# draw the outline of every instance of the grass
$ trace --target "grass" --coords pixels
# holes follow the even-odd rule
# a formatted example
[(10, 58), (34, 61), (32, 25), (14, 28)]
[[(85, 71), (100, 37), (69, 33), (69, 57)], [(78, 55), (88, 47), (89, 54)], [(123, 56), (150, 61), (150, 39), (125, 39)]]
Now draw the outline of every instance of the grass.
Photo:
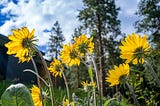
[(1, 80), (0, 83), (0, 98), (1, 96), (8, 86), (9, 87), (11, 84), (11, 82), (3, 80)]
[[(11, 83), (7, 81), (3, 80), (0, 80), (0, 99), (1, 97), (1, 96), (6, 89), (8, 86), (9, 88), (9, 86)], [(2, 105), (1, 100), (0, 101), (0, 106)]]
[[(58, 88), (54, 88), (54, 93), (55, 101), (57, 105), (58, 106), (61, 104), (62, 104), (63, 100), (64, 102), (66, 98), (67, 100), (67, 93), (66, 89), (61, 87), (56, 87)], [(72, 99), (72, 95), (74, 92), (76, 96), (80, 99), (81, 99), (81, 102), (83, 102), (83, 101), (87, 95), (88, 94), (80, 89), (70, 89), (70, 100), (73, 101)], [(2, 80), (4, 81), (0, 81), (0, 98), (1, 96), (6, 89), (13, 83), (8, 81)], [(46, 106), (50, 106), (51, 104), (50, 99), (46, 99)], [(32, 86), (32, 84), (25, 84), (28, 88), (29, 90)], [(0, 102), (0, 106), (3, 105), (1, 103), (1, 99)]]

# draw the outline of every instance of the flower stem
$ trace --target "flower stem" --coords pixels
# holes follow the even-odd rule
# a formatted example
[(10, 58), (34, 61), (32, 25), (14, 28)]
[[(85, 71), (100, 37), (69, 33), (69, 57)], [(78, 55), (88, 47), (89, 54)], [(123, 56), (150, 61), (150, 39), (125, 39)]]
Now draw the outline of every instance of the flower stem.
[(87, 96), (87, 100), (88, 98), (87, 102), (87, 106), (90, 106), (90, 91), (88, 91)]
[(45, 60), (44, 59), (40, 51), (36, 48), (34, 49), (38, 52), (38, 56), (39, 55), (43, 65), (48, 77), (49, 81), (49, 85), (50, 87), (49, 88), (51, 100), (52, 106), (55, 106), (54, 99), (54, 90), (52, 81), (51, 76), (49, 72), (48, 67)]
[[(96, 106), (96, 96), (95, 87), (92, 86), (93, 95), (94, 99), (94, 106)], [(93, 77), (92, 67), (91, 70), (89, 66), (89, 72), (88, 70), (89, 74), (89, 77), (90, 75), (91, 82), (94, 82)]]
[(160, 81), (158, 77), (150, 63), (146, 60), (145, 62), (148, 67), (150, 72), (156, 80), (157, 84), (160, 85)]
[[(91, 59), (93, 63), (96, 75), (97, 82), (98, 88), (98, 92), (99, 90), (99, 80), (97, 68), (95, 61), (93, 58), (93, 56), (92, 58), (90, 54)], [(93, 88), (94, 98), (94, 106), (96, 106), (96, 93), (95, 88)], [(89, 69), (90, 67), (82, 60), (81, 62)], [(94, 82), (93, 78), (93, 74), (91, 78), (90, 76), (91, 81)]]
[(96, 64), (96, 63), (93, 57), (91, 57), (91, 59), (93, 63), (94, 68), (96, 75), (97, 82), (98, 88), (99, 91), (100, 89), (99, 85), (100, 86), (99, 82), (98, 71)]
[(30, 72), (34, 74), (40, 79), (42, 80), (40, 81), (43, 81), (46, 86), (49, 87), (48, 83), (40, 76), (35, 72), (29, 69), (26, 69), (22, 72)]
[(134, 105), (136, 106), (140, 106), (139, 102), (138, 101), (134, 92), (134, 90), (132, 86), (127, 82), (129, 81), (126, 81), (126, 85), (127, 85), (129, 89), (132, 94), (132, 97), (134, 101)]
[(97, 105), (96, 100), (96, 95), (95, 88), (93, 88), (94, 98), (94, 106), (96, 106)]
[(97, 83), (99, 95), (100, 97), (100, 106), (102, 106), (102, 97), (101, 88), (102, 86), (100, 84), (100, 79), (99, 75), (100, 77), (97, 67), (95, 60), (92, 56), (90, 56), (93, 63), (94, 68), (95, 70)]
[(67, 91), (68, 100), (70, 101), (70, 96), (68, 84), (67, 80), (63, 71), (61, 71), (63, 76), (63, 80), (64, 79)]
[(36, 74), (37, 72), (36, 79), (37, 77), (37, 83), (40, 90), (40, 95), (42, 102), (42, 106), (44, 106), (43, 98), (42, 91), (42, 87), (41, 86), (39, 77), (37, 75), (39, 75), (37, 67), (35, 62), (32, 56), (31, 59), (31, 60), (33, 64)]

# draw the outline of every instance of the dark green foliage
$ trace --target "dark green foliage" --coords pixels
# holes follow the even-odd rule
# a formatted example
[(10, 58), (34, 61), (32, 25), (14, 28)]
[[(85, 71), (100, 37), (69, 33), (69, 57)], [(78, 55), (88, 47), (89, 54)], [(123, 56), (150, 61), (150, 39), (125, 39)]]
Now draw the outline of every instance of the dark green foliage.
[(158, 0), (141, 0), (138, 7), (138, 12), (136, 13), (142, 17), (142, 19), (137, 22), (137, 27), (139, 32), (143, 32), (142, 31), (146, 32), (150, 31), (152, 33), (157, 32), (160, 27), (160, 21), (159, 23), (160, 15), (159, 17), (160, 9), (160, 5), (158, 4), (160, 1)]
[(160, 12), (160, 0), (141, 0), (139, 4), (138, 9), (137, 16), (138, 14), (141, 18), (140, 20), (136, 22), (136, 27), (138, 32), (141, 32), (149, 34), (152, 41), (152, 42), (157, 43), (158, 43), (158, 42), (160, 39), (160, 14), (159, 16)]
[(83, 30), (84, 32), (83, 26), (79, 26), (79, 27), (74, 29), (74, 32), (72, 36), (71, 42), (74, 43), (74, 39), (75, 37), (79, 37), (80, 35), (84, 34)]
[(12, 83), (4, 80), (1, 80), (0, 83), (0, 98), (1, 96), (6, 89), (8, 87), (10, 87), (8, 86)]
[(56, 104), (62, 103), (63, 99), (67, 98), (67, 93), (66, 89), (64, 89), (60, 87), (54, 89), (56, 99), (55, 97), (55, 101), (58, 102)]
[(115, 98), (112, 98), (108, 100), (104, 103), (104, 106), (131, 106), (133, 105), (129, 104), (127, 100), (123, 98), (121, 101), (120, 101)]
[(86, 66), (82, 63), (81, 62), (80, 66), (73, 66), (69, 69), (71, 70), (66, 70), (65, 72), (68, 79), (69, 84), (71, 88), (76, 88), (74, 89), (81, 87), (82, 86), (81, 83), (82, 81), (86, 81), (86, 80), (90, 81), (89, 75), (88, 74), (88, 70)]
[(103, 41), (107, 43), (104, 43), (104, 50), (107, 51), (108, 51), (108, 57), (106, 53), (106, 57), (107, 56), (105, 60), (107, 61), (104, 63), (108, 63), (107, 64), (105, 68), (106, 70), (110, 69), (115, 65), (120, 65), (118, 64), (122, 63), (122, 59), (118, 56), (120, 56), (120, 52), (118, 46), (119, 48), (120, 42), (121, 41), (115, 40), (113, 36), (111, 36), (108, 38), (108, 42), (107, 39), (103, 39), (105, 40)]
[[(54, 92), (56, 99), (55, 97), (56, 106), (58, 106), (62, 104), (64, 100), (65, 101), (67, 98), (67, 93), (66, 89), (59, 87), (58, 88), (54, 88)], [(76, 102), (78, 102), (82, 104), (83, 104), (84, 101), (83, 101), (87, 96), (87, 95), (83, 90), (78, 88), (77, 90), (77, 88), (75, 89), (71, 88), (73, 89), (70, 89), (70, 99), (71, 101), (75, 101), (73, 97), (73, 95), (74, 93), (77, 98), (75, 99), (77, 99)], [(51, 106), (50, 100), (49, 99), (45, 102), (47, 102), (46, 105), (47, 106)], [(76, 106), (80, 106), (78, 105), (76, 104)], [(82, 106), (84, 105), (79, 105)]]
[[(159, 68), (160, 60), (159, 58), (160, 54), (159, 52), (160, 48), (160, 14), (160, 0), (142, 0), (139, 2), (138, 9), (138, 10), (136, 14), (140, 16), (141, 18), (140, 20), (136, 22), (136, 24), (137, 32), (141, 32), (145, 33), (150, 36), (149, 37), (150, 42), (152, 49), (149, 57), (147, 57), (149, 63), (156, 73), (159, 79), (160, 77), (160, 66)], [(140, 76), (142, 80), (143, 79), (140, 86), (138, 88), (136, 85), (135, 89), (138, 94), (139, 100), (141, 100), (145, 101), (144, 104), (147, 103), (151, 105), (149, 106), (159, 105), (159, 101), (156, 100), (159, 98), (159, 93), (160, 93), (158, 89), (160, 89), (160, 86), (158, 85), (157, 85), (155, 77), (149, 72), (150, 68), (146, 65), (144, 65), (145, 68), (139, 72), (141, 72)], [(140, 90), (141, 88), (141, 91), (138, 91), (138, 89)]]
[[(134, 91), (138, 100), (140, 104), (140, 106), (153, 106), (157, 104), (159, 104), (159, 103), (158, 99), (160, 95), (159, 94), (159, 85), (157, 85), (155, 79), (152, 75), (148, 70), (147, 66), (145, 65), (139, 64), (137, 65), (130, 65), (131, 67), (130, 74), (129, 79), (130, 77), (130, 85), (132, 85), (134, 89)], [(132, 100), (131, 94), (126, 86), (125, 85), (123, 86), (119, 86), (119, 89), (123, 96), (133, 103), (133, 98)]]
[(80, 12), (78, 16), (79, 20), (82, 22), (83, 22), (85, 28), (89, 28), (89, 31), (97, 30), (98, 28), (98, 26), (97, 26), (99, 22), (98, 18), (100, 18), (101, 24), (101, 29), (103, 33), (103, 35), (105, 35), (109, 33), (118, 33), (116, 34), (117, 36), (120, 32), (119, 25), (120, 27), (120, 21), (117, 19), (118, 13), (119, 8), (116, 8), (115, 1), (116, 0), (83, 0), (84, 6), (82, 10)]

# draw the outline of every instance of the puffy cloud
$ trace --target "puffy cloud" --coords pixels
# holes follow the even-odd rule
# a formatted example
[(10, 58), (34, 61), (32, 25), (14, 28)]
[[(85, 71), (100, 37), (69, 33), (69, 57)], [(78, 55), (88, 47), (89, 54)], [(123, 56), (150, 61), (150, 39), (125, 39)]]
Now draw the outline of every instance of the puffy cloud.
[(48, 41), (49, 35), (51, 33), (43, 31), (46, 29), (50, 30), (54, 23), (58, 20), (61, 26), (63, 33), (66, 38), (66, 40), (69, 40), (71, 35), (73, 32), (74, 28), (78, 26), (79, 24), (78, 20), (76, 19), (77, 13), (77, 9), (81, 8), (82, 4), (80, 0), (73, 1), (69, 0), (24, 0), (20, 0), (16, 3), (15, 3), (11, 1), (2, 0), (0, 3), (0, 5), (2, 5), (5, 7), (1, 9), (1, 14), (3, 14), (10, 18), (10, 19), (5, 21), (5, 23), (1, 26), (0, 27), (0, 33), (7, 35), (11, 34), (11, 29), (19, 28), (25, 26), (27, 26), (31, 31), (34, 27), (35, 29), (35, 34), (39, 40), (38, 44), (40, 45), (38, 46), (46, 45)]
[[(58, 20), (62, 28), (63, 33), (67, 41), (69, 41), (73, 32), (74, 28), (78, 26), (80, 24), (77, 18), (75, 17), (78, 15), (78, 11), (76, 10), (80, 10), (82, 7), (82, 0), (20, 0), (16, 3), (11, 0), (0, 0), (0, 4), (5, 8), (0, 9), (0, 13), (8, 17), (10, 17), (10, 19), (5, 21), (5, 23), (1, 26), (0, 27), (0, 33), (7, 35), (11, 34), (11, 29), (19, 28), (23, 26), (27, 26), (31, 31), (34, 27), (36, 29), (35, 34), (39, 40), (38, 44), (39, 46), (43, 46), (47, 44), (50, 32), (45, 32), (43, 31), (47, 29), (50, 30), (54, 23)], [(127, 34), (134, 32), (135, 32), (135, 30), (133, 26), (133, 24), (138, 18), (135, 14), (139, 0), (117, 0), (116, 3), (121, 9), (119, 14), (119, 18), (121, 21), (121, 26), (122, 32), (126, 33)]]

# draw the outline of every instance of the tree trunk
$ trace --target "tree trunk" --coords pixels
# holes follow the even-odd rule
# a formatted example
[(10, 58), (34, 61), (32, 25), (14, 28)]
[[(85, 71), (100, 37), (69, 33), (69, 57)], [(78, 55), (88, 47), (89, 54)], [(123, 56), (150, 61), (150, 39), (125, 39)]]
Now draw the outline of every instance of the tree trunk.
[[(102, 40), (102, 33), (101, 29), (102, 27), (101, 18), (99, 14), (100, 13), (97, 13), (98, 23), (97, 22), (98, 34), (98, 51), (99, 65), (99, 73), (100, 87), (100, 100), (102, 101), (100, 101), (102, 105), (103, 92), (104, 78), (105, 74), (103, 74), (104, 72), (103, 67), (102, 63), (103, 65), (103, 55)], [(97, 0), (97, 4), (99, 4), (99, 1)]]

